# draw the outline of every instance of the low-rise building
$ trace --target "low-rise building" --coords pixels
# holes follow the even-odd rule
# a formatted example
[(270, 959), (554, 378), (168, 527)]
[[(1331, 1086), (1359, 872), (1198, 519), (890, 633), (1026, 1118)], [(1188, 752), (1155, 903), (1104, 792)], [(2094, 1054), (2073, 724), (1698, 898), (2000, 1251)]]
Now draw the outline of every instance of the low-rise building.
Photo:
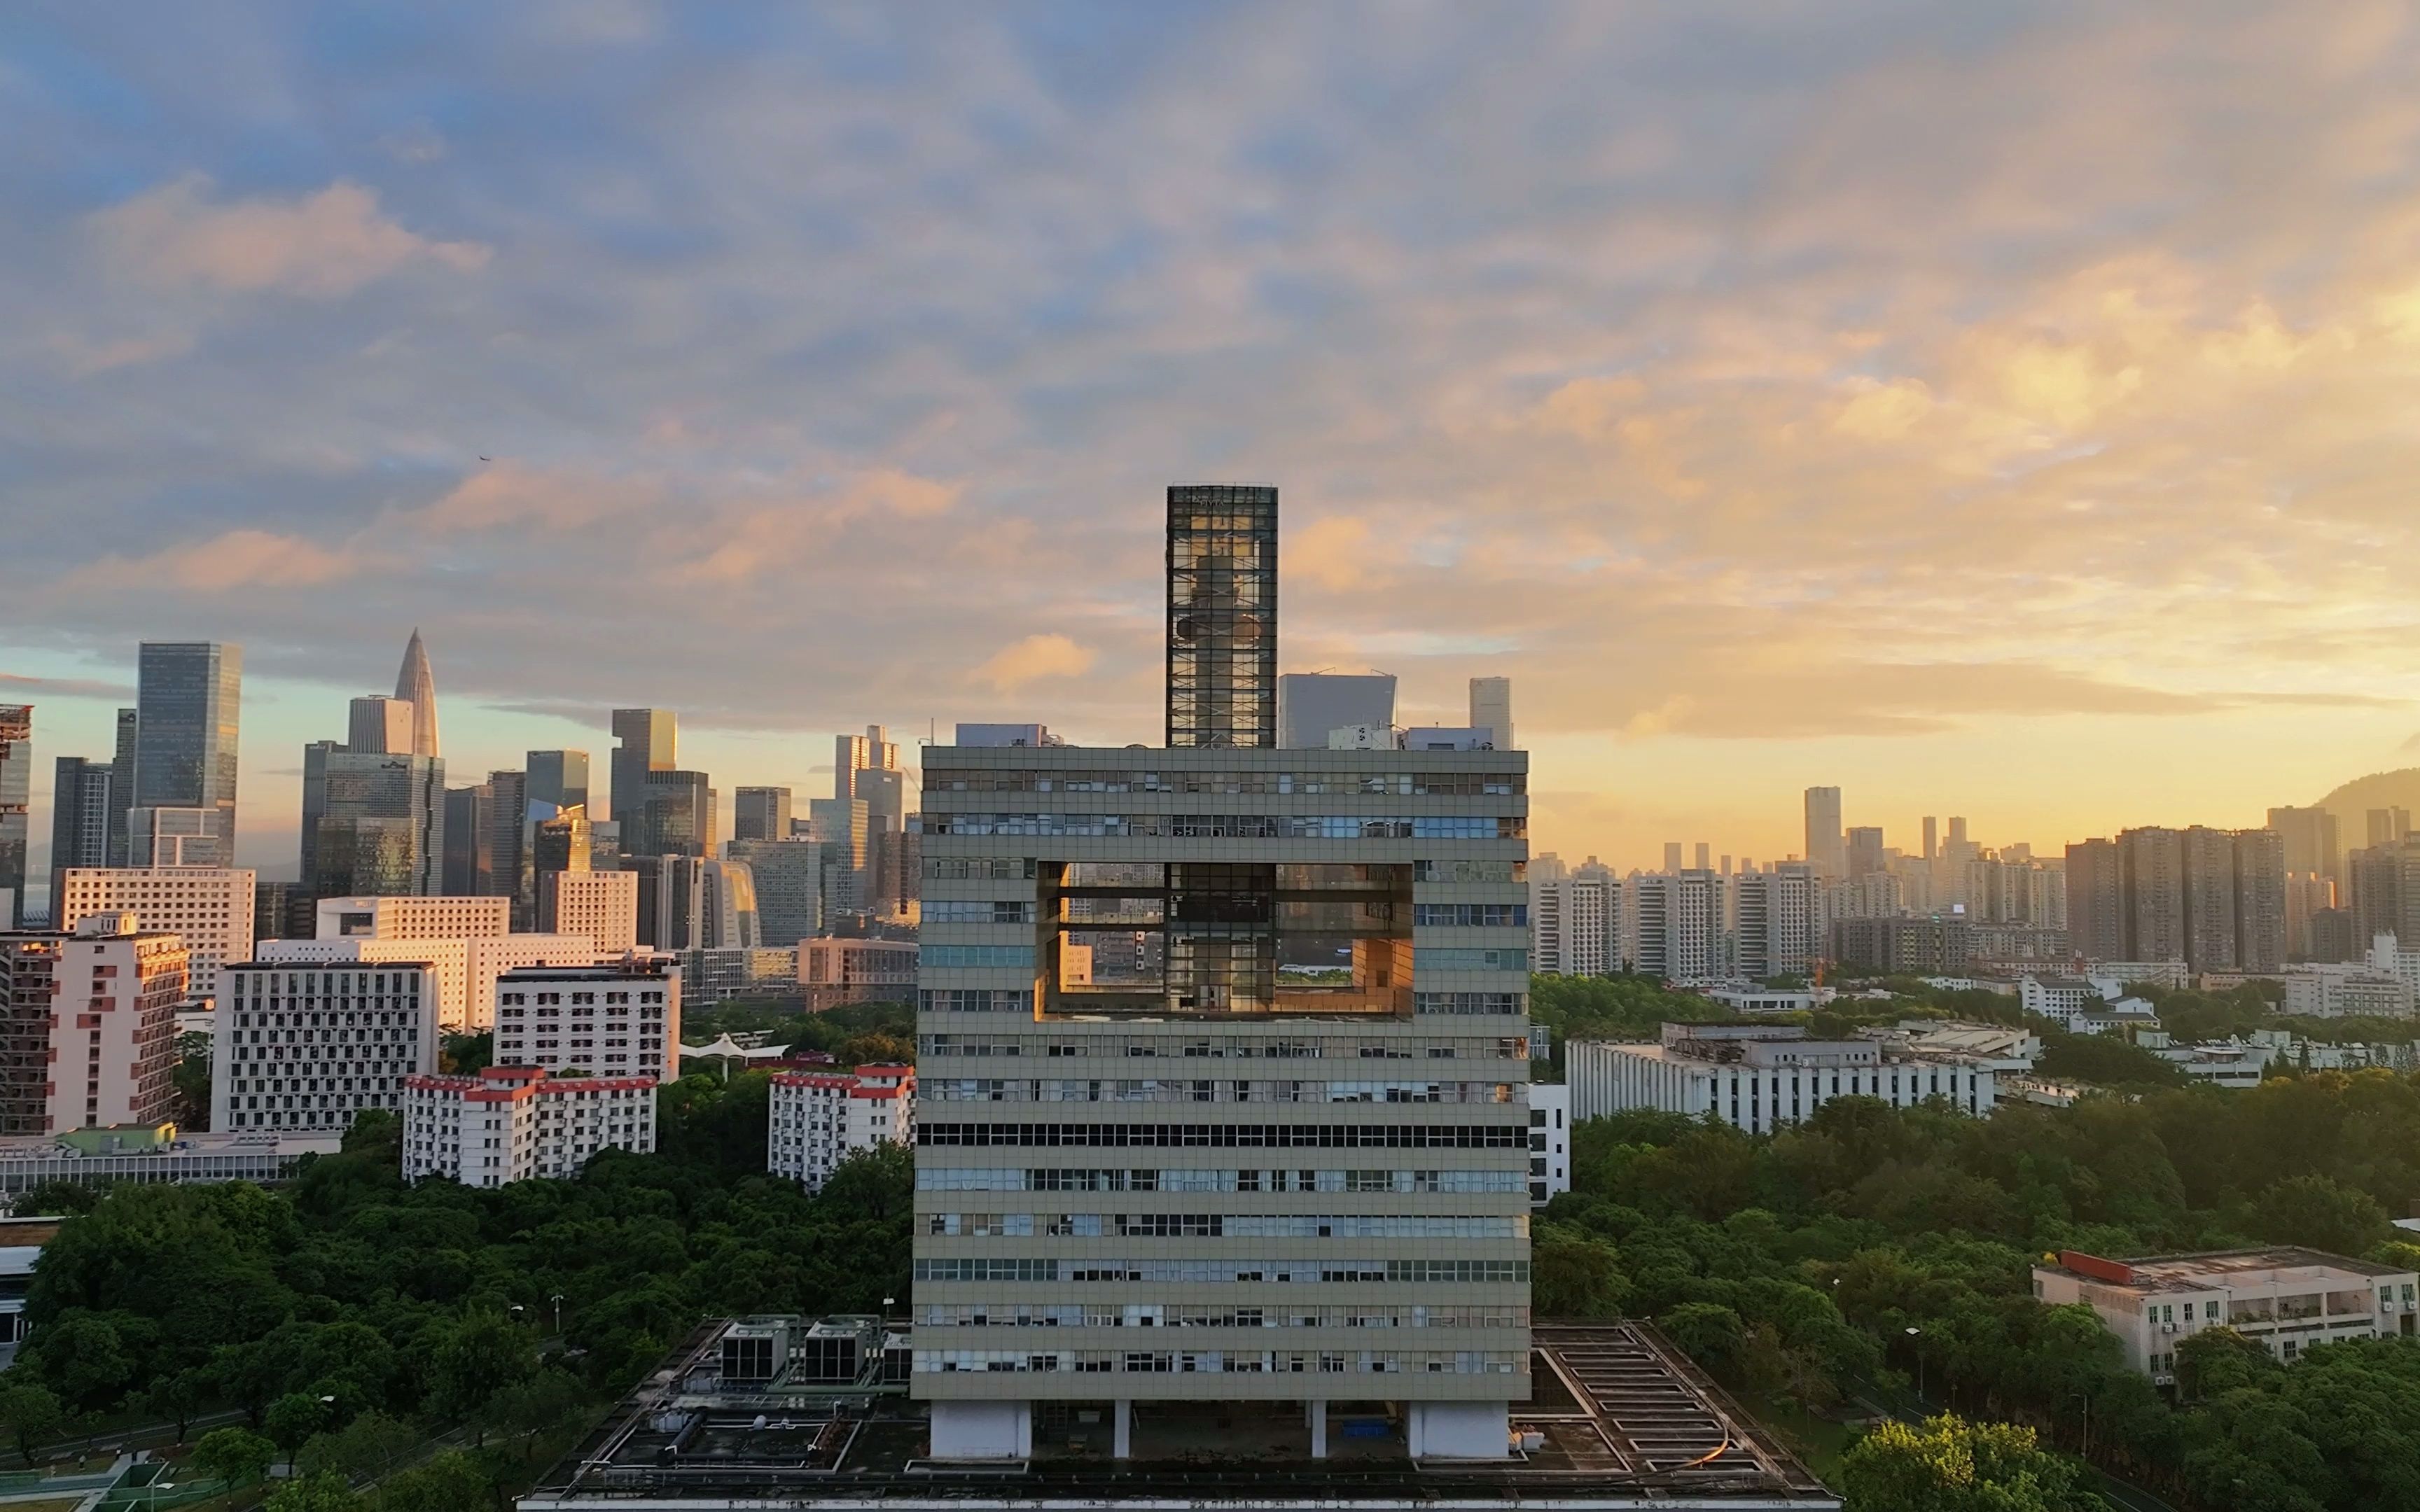
[(2070, 1032), (2081, 1035), (2111, 1035), (2132, 1041), (2140, 1031), (2162, 1029), (2162, 1023), (2141, 999), (2127, 998), (2102, 1011), (2080, 1013), (2066, 1025)]
[(2034, 1295), (2046, 1305), (2088, 1304), (2120, 1342), (2128, 1366), (2164, 1384), (2175, 1381), (2178, 1344), (2207, 1328), (2226, 1326), (2263, 1345), (2274, 1357), (2289, 1363), (2316, 1344), (2358, 1337), (2413, 1335), (2420, 1328), (2420, 1273), (2298, 1247), (2278, 1246), (2114, 1261), (2070, 1249), (2032, 1270)]
[(799, 991), (797, 948), (755, 947), (730, 947), (679, 951), (685, 995), (690, 1001), (722, 1001), (744, 996), (786, 996)]
[(1530, 1114), (1530, 1156), (1529, 1187), (1532, 1204), (1541, 1206), (1571, 1189), (1571, 1092), (1568, 1084), (1531, 1082), (1527, 1089)]
[(1832, 995), (1826, 989), (1773, 989), (1753, 982), (1740, 981), (1709, 984), (1697, 989), (1702, 995), (1736, 1013), (1752, 1015), (1810, 1011)]
[(682, 981), (679, 967), (668, 957), (635, 951), (615, 963), (580, 966), (528, 966), (498, 977), (492, 1057), (494, 1064), (538, 1067), (557, 1074), (575, 1069), (608, 1077), (647, 1076), (660, 1083), (676, 1079)]
[[(798, 972), (809, 1012), (848, 1003), (876, 1001), (916, 1002), (920, 952), (917, 941), (876, 938), (821, 937), (802, 942), (798, 949)], [(942, 947), (943, 950), (969, 949)]]
[(2107, 999), (2095, 982), (2080, 977), (2028, 974), (2018, 979), (2020, 1005), (2024, 1011), (2068, 1025), (2080, 1013), (2101, 1011)]
[(818, 1190), (845, 1158), (881, 1144), (908, 1145), (912, 1142), (916, 1079), (913, 1068), (902, 1066), (863, 1066), (852, 1072), (781, 1072), (773, 1076), (768, 1143), (768, 1170), (772, 1174), (799, 1181), (810, 1191)]
[(2093, 979), (2106, 978), (2123, 986), (2138, 984), (2180, 991), (2189, 985), (2190, 976), (2187, 963), (2181, 960), (2164, 961), (2095, 961), (2090, 964), (2086, 975)]
[(321, 898), (316, 903), (314, 935), (322, 939), (352, 937), (389, 939), (456, 939), (502, 935), (510, 933), (512, 898), (485, 895), (380, 895)]
[(2138, 1030), (2132, 1036), (2134, 1044), (2173, 1064), (2191, 1080), (2240, 1089), (2256, 1087), (2279, 1053), (2275, 1046), (2230, 1039), (2213, 1041), (2178, 1043), (2165, 1030)]
[(2351, 964), (2290, 964), (2284, 973), (2285, 995), (2283, 1010), (2288, 1015), (2304, 1017), (2340, 1017), (2361, 1015), (2410, 1018), (2414, 1012), (2415, 996), (2412, 982), (2389, 970), (2382, 971), (2369, 965)]
[(49, 1181), (100, 1184), (134, 1183), (203, 1183), (236, 1180), (263, 1184), (290, 1178), (304, 1154), (336, 1154), (342, 1146), (340, 1134), (267, 1131), (186, 1133), (165, 1124), (68, 1130), (54, 1136), (0, 1140), (0, 1195), (16, 1196)]
[(2041, 1037), (2028, 1029), (1963, 1022), (1919, 1019), (1903, 1021), (1893, 1029), (1862, 1029), (1860, 1037), (1880, 1039), (1898, 1043), (1920, 1055), (1967, 1057), (2003, 1076), (2030, 1072), (2044, 1048)]
[(439, 1041), (436, 970), (425, 963), (325, 962), (253, 962), (226, 968), (212, 1063), (212, 1127), (217, 1130), (347, 1130), (362, 1110), (400, 1108), (406, 1077), (435, 1070)]
[(1657, 1045), (1571, 1039), (1564, 1047), (1573, 1119), (1583, 1119), (1632, 1108), (1652, 1108), (1696, 1117), (1709, 1114), (1753, 1134), (1804, 1119), (1835, 1096), (1865, 1096), (1909, 1107), (1937, 1097), (1973, 1115), (1986, 1114), (1996, 1104), (1996, 1073), (1988, 1063), (1968, 1055), (1927, 1051), (1879, 1040), (1817, 1041), (1797, 1026), (1665, 1025)]
[(493, 1187), (522, 1180), (575, 1177), (598, 1151), (614, 1148), (646, 1154), (656, 1149), (656, 1078), (651, 1075), (554, 1078), (536, 1066), (489, 1066), (475, 1075), (417, 1074), (405, 1079), (402, 1167), (407, 1181), (440, 1176), (467, 1185)]

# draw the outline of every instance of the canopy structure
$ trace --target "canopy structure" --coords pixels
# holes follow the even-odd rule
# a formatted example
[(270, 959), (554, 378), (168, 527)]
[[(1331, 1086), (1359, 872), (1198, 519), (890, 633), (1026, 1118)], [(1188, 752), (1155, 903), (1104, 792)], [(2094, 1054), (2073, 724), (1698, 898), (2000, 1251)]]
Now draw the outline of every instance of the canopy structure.
[(780, 1059), (789, 1053), (785, 1046), (770, 1045), (754, 1048), (743, 1047), (727, 1033), (708, 1044), (701, 1045), (683, 1044), (678, 1048), (682, 1058)]

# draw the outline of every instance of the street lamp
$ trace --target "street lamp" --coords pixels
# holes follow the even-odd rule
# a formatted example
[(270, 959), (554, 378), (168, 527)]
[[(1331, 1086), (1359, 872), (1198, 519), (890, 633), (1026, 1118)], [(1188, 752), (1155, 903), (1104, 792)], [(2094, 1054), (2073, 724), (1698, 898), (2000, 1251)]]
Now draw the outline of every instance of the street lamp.
[(885, 1321), (887, 1321), (890, 1313), (895, 1303), (895, 1297), (887, 1296), (882, 1299)]
[(1914, 1342), (1913, 1346), (1918, 1361), (1918, 1405), (1922, 1406), (1924, 1395), (1924, 1357), (1922, 1353), (1920, 1341), (1921, 1332), (1920, 1328), (1911, 1325), (1905, 1328), (1904, 1332)]
[(551, 1302), (552, 1305), (555, 1335), (560, 1337), (562, 1333), (561, 1317), (561, 1306), (566, 1298), (565, 1294), (559, 1292), (551, 1295)]

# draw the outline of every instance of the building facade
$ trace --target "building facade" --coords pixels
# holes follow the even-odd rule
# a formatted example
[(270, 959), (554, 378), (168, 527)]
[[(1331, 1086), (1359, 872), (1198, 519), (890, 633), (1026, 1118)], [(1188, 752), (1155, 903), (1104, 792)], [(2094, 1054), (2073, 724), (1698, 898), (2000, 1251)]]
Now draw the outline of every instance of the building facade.
[(364, 1109), (400, 1110), (406, 1077), (434, 1071), (439, 1042), (437, 971), (425, 964), (382, 962), (258, 963), (236, 964), (225, 971), (212, 1063), (212, 1129), (231, 1132), (250, 1129), (344, 1131)]
[(96, 913), (82, 918), (62, 940), (51, 1035), (46, 1131), (53, 1131), (165, 1122), (175, 1108), (175, 1024), (178, 1007), (188, 997), (187, 949), (174, 933), (141, 929), (133, 913)]
[(407, 1181), (443, 1178), (470, 1186), (493, 1187), (529, 1179), (560, 1179), (577, 1176), (597, 1154), (609, 1149), (648, 1153), (656, 1148), (656, 1079), (646, 1075), (557, 1078), (535, 1067), (493, 1064), (474, 1075), (413, 1074), (404, 1080), (402, 1170)]
[(95, 870), (110, 866), (110, 815), (118, 791), (111, 764), (79, 757), (59, 757), (54, 767), (48, 901), (53, 928), (70, 928), (72, 921), (62, 918), (63, 872), (70, 869)]
[[(1735, 900), (1736, 969), (1741, 976), (1759, 981), (1781, 975), (1811, 976), (1829, 952), (1825, 888), (1813, 865), (1804, 862), (1781, 862), (1761, 871), (1745, 871), (1731, 879)], [(1858, 879), (1856, 886), (1870, 882), (1889, 883), (1897, 880), (1878, 872)]]
[(639, 875), (628, 872), (601, 872), (583, 870), (538, 872), (538, 930), (548, 933), (589, 936), (600, 956), (619, 955), (636, 948), (639, 903)]
[(2350, 1338), (2412, 1336), (2420, 1327), (2420, 1274), (2301, 1247), (2278, 1246), (2118, 1261), (2070, 1250), (2032, 1270), (2034, 1296), (2046, 1305), (2087, 1304), (2119, 1341), (2127, 1365), (2163, 1385), (2175, 1382), (2177, 1346), (2206, 1328), (2226, 1327), (2264, 1347), (2275, 1358), (2289, 1365), (2316, 1345)]
[(1696, 1117), (1709, 1115), (1756, 1134), (1805, 1119), (1835, 1096), (1864, 1096), (1906, 1108), (1938, 1097), (1970, 1115), (1989, 1114), (1997, 1103), (1996, 1072), (1976, 1057), (1918, 1052), (1883, 1040), (1814, 1041), (1796, 1026), (1727, 1026), (1665, 1025), (1658, 1045), (1575, 1039), (1564, 1045), (1572, 1118), (1581, 1120), (1636, 1107)]
[(256, 873), (249, 870), (211, 867), (71, 869), (61, 874), (60, 896), (53, 901), (54, 921), (69, 930), (81, 918), (95, 914), (134, 913), (142, 930), (174, 933), (188, 951), (189, 993), (194, 998), (217, 996), (225, 968), (253, 959), (256, 934)]
[(914, 1002), (919, 980), (919, 942), (877, 938), (829, 937), (806, 940), (798, 947), (799, 981), (811, 1012), (855, 1002)]
[(0, 928), (13, 929), (23, 919), (29, 850), (33, 705), (0, 703)]
[(1331, 733), (1344, 728), (1367, 726), (1382, 732), (1393, 730), (1396, 683), (1394, 675), (1374, 672), (1364, 674), (1303, 673), (1278, 676), (1278, 745), (1287, 748), (1327, 748)]
[[(130, 799), (130, 834), (159, 839), (158, 825), (145, 810), (179, 810), (194, 812), (197, 833), (177, 836), (181, 865), (231, 866), (235, 847), (242, 650), (235, 644), (144, 642), (138, 650), (137, 755)], [(142, 865), (158, 853), (153, 850), (129, 859)]]
[(1720, 980), (1731, 975), (1730, 889), (1733, 880), (1707, 868), (1634, 874), (1628, 882), (1628, 922), (1633, 934), (1630, 954), (1636, 970), (1671, 981)]
[(808, 1191), (818, 1191), (844, 1160), (884, 1144), (904, 1146), (912, 1143), (916, 1081), (914, 1068), (902, 1066), (863, 1066), (852, 1072), (778, 1072), (772, 1079), (768, 1143), (768, 1172), (801, 1183)]
[(676, 1079), (682, 984), (678, 965), (661, 957), (634, 953), (612, 964), (578, 967), (531, 966), (504, 973), (498, 979), (492, 1059), (494, 1064), (538, 1068), (558, 1075), (575, 1070), (608, 1077), (643, 1076), (659, 1083)]

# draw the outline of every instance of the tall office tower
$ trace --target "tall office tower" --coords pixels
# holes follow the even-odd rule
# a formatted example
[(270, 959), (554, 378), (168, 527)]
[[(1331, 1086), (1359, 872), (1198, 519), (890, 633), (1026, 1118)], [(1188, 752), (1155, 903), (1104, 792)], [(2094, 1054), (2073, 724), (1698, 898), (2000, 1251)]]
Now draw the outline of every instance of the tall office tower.
[(1493, 744), (1499, 749), (1519, 749), (1513, 729), (1512, 679), (1508, 677), (1473, 677), (1469, 682), (1469, 723), (1471, 727), (1491, 730)]
[(187, 953), (188, 987), (195, 999), (216, 995), (223, 967), (253, 958), (257, 875), (250, 870), (220, 868), (132, 868), (90, 870), (70, 869), (60, 874), (59, 890), (52, 904), (55, 920), (70, 930), (94, 915), (133, 913), (144, 929), (169, 931), (178, 936)]
[(1808, 787), (1804, 794), (1806, 843), (1805, 859), (1814, 866), (1819, 875), (1833, 877), (1843, 875), (1846, 870), (1845, 844), (1841, 820), (1841, 790), (1837, 787)]
[(1927, 815), (1922, 818), (1922, 860), (1931, 862), (1937, 855), (1938, 841), (1938, 822), (1936, 816)]
[(811, 799), (808, 835), (821, 846), (823, 913), (828, 922), (839, 915), (872, 914), (874, 901), (871, 885), (873, 842), (868, 808), (862, 799)]
[(412, 719), (409, 747), (397, 748), (416, 756), (434, 758), (441, 756), (437, 707), (433, 677), (420, 633), (416, 625), (410, 637), (399, 670), (395, 698), (411, 704)]
[(744, 786), (735, 791), (734, 841), (786, 841), (792, 833), (793, 812), (793, 793), (789, 787)]
[(617, 744), (611, 756), (611, 819), (622, 825), (625, 847), (628, 851), (633, 824), (643, 819), (648, 774), (675, 768), (677, 740), (676, 718), (673, 711), (645, 708), (613, 709), (610, 727)]
[(623, 819), (622, 841), (625, 853), (633, 856), (676, 855), (704, 857), (714, 854), (718, 825), (716, 795), (706, 773), (681, 770), (649, 771), (643, 789), (644, 795), (638, 812)]
[(1635, 970), (1673, 981), (1714, 980), (1730, 976), (1732, 963), (1727, 926), (1730, 917), (1728, 890), (1731, 881), (1709, 871), (1692, 870), (1637, 875), (1631, 879), (1630, 913), (1636, 933)]
[(1275, 683), (1278, 625), (1278, 490), (1273, 486), (1172, 486), (1167, 489), (1166, 728), (1168, 747), (1271, 748), (1277, 744)]
[(524, 771), (492, 770), (481, 787), (484, 793), (478, 818), (480, 844), (476, 864), (476, 894), (519, 901), (534, 893), (529, 850), (527, 779)]
[(61, 872), (70, 868), (95, 869), (106, 865), (109, 850), (109, 814), (113, 807), (114, 774), (110, 765), (80, 757), (59, 757), (55, 764), (50, 855), (51, 870), (48, 894), (51, 925), (54, 929), (70, 928), (72, 921), (61, 918)]
[(28, 862), (32, 705), (8, 704), (0, 706), (0, 926), (15, 929), (23, 918), (23, 896)]
[(1326, 749), (1332, 731), (1366, 727), (1381, 733), (1392, 732), (1397, 681), (1393, 674), (1373, 673), (1362, 674), (1300, 673), (1280, 675), (1277, 681), (1277, 716), (1280, 748)]
[[(236, 831), (241, 665), (241, 647), (226, 643), (143, 642), (139, 650), (136, 771), (129, 802), (130, 861), (159, 864), (163, 834), (178, 838), (177, 864), (232, 866)], [(198, 810), (203, 816), (194, 834), (181, 819), (147, 812), (161, 810)]]
[(447, 789), (444, 797), (444, 827), (442, 891), (446, 895), (464, 896), (479, 892), (480, 858), (483, 842), (480, 817), (484, 808), (492, 798), (492, 791), (484, 784)]
[(368, 894), (436, 894), (442, 888), (445, 801), (442, 760), (409, 754), (357, 753), (325, 741), (305, 747), (303, 812), (301, 856), (302, 879), (318, 897)]
[(564, 871), (538, 872), (537, 929), (545, 933), (581, 935), (591, 938), (599, 957), (629, 951), (638, 945), (639, 874), (630, 872)]
[(111, 768), (113, 784), (105, 866), (121, 867), (130, 865), (127, 815), (133, 791), (138, 745), (139, 715), (135, 708), (119, 708), (116, 715), (116, 736)]
[[(1108, 1402), (1112, 1454), (1128, 1455), (1134, 1401), (1211, 1432), (1242, 1403), (1285, 1404), (1324, 1457), (1328, 1400), (1398, 1400), (1413, 1455), (1503, 1457), (1509, 1401), (1528, 1396), (1528, 1069), (1525, 757), (1503, 750), (1315, 751), (1277, 749), (1267, 634), (1276, 603), (1274, 489), (1171, 490), (1170, 749), (930, 748), (923, 753), (924, 896), (917, 1022), (941, 1085), (920, 1112), (914, 1260), (919, 1331), (909, 1391), (931, 1405), (931, 1455), (948, 1460), (1029, 1454), (1038, 1417), (1075, 1402)], [(972, 1211), (1047, 1185), (1055, 1215), (1002, 1260), (999, 1227)], [(1280, 772), (1343, 795), (1412, 761), (1412, 793), (1326, 798), (1330, 814), (1273, 792)], [(1101, 792), (1066, 792), (1071, 774), (1102, 774), (1111, 794), (1173, 771), (1171, 790), (1105, 822)], [(1053, 1326), (1047, 1346), (1005, 1343), (976, 1325), (1010, 1298)], [(958, 1075), (977, 1041), (1048, 1076), (996, 1085)], [(1219, 1220), (1133, 1215), (1140, 1189), (1222, 1210)], [(1156, 943), (1108, 974), (1095, 945), (1141, 933)], [(1134, 1076), (1138, 1064), (1200, 1067), (1215, 1057), (1225, 1080)], [(1317, 1306), (1239, 1302), (1316, 1277)], [(1135, 1343), (1143, 1322), (1184, 1326), (1182, 1354)], [(1068, 1178), (1029, 1176), (1045, 1159)]]
[(2066, 848), (2066, 918), (2071, 952), (2087, 961), (2126, 960), (2121, 871), (2117, 843), (2105, 838), (2070, 843)]
[(834, 797), (869, 797), (859, 786), (858, 774), (868, 772), (895, 772), (899, 770), (898, 745), (889, 739), (885, 726), (868, 725), (863, 735), (840, 735), (835, 737)]
[(2236, 938), (2235, 956), (2239, 969), (2250, 972), (2274, 972), (2282, 970), (2288, 960), (2288, 899), (2283, 841), (2281, 836), (2266, 829), (2245, 829), (2231, 835)]
[(2319, 806), (2296, 807), (2270, 808), (2267, 812), (2267, 827), (2282, 836), (2286, 869), (2289, 872), (2317, 874), (2341, 884), (2343, 880), (2343, 853), (2339, 821), (2333, 811)]
[(881, 888), (875, 901), (876, 918), (912, 924), (920, 918), (922, 835), (917, 824), (911, 823), (908, 828), (880, 837), (878, 874)]
[(759, 929), (759, 916), (752, 872), (746, 861), (705, 859), (700, 872), (702, 889), (699, 949), (753, 949), (763, 944)]
[(588, 752), (577, 749), (531, 750), (526, 753), (527, 798), (530, 803), (562, 810), (577, 807), (586, 810), (591, 801)]
[(583, 809), (576, 806), (555, 810), (551, 815), (533, 823), (530, 847), (533, 872), (538, 876), (567, 872), (585, 872), (592, 869), (594, 849), (590, 826)]
[(736, 840), (725, 847), (727, 856), (748, 863), (754, 877), (762, 944), (777, 948), (793, 947), (822, 933), (822, 845), (810, 838)]
[(703, 858), (679, 855), (629, 856), (624, 865), (638, 877), (635, 902), (637, 944), (662, 953), (701, 949), (705, 909)]
[(24, 1134), (115, 1125), (162, 1123), (173, 1111), (174, 1024), (177, 1008), (187, 999), (187, 951), (174, 932), (140, 929), (132, 912), (92, 913), (70, 930), (0, 933), (0, 1133)]
[(1744, 872), (1734, 877), (1738, 973), (1746, 978), (1762, 980), (1783, 975), (1809, 976), (1827, 951), (1828, 928), (1822, 880), (1808, 862), (1777, 862), (1770, 871)]
[(435, 1071), (439, 1039), (437, 970), (430, 964), (400, 962), (331, 961), (255, 963), (229, 967), (212, 1061), (212, 1125), (219, 1132), (266, 1129), (345, 1131), (365, 1109), (400, 1110), (406, 1076)]
[(1846, 875), (1853, 879), (1886, 871), (1884, 829), (1877, 826), (1858, 826), (1846, 830)]
[(349, 708), (349, 733), (345, 747), (356, 754), (411, 754), (414, 733), (414, 708), (409, 701), (378, 695), (352, 699)]
[(2410, 810), (2399, 806), (2367, 810), (2366, 813), (2367, 841), (2368, 846), (2399, 845), (2410, 837), (2412, 827)]

